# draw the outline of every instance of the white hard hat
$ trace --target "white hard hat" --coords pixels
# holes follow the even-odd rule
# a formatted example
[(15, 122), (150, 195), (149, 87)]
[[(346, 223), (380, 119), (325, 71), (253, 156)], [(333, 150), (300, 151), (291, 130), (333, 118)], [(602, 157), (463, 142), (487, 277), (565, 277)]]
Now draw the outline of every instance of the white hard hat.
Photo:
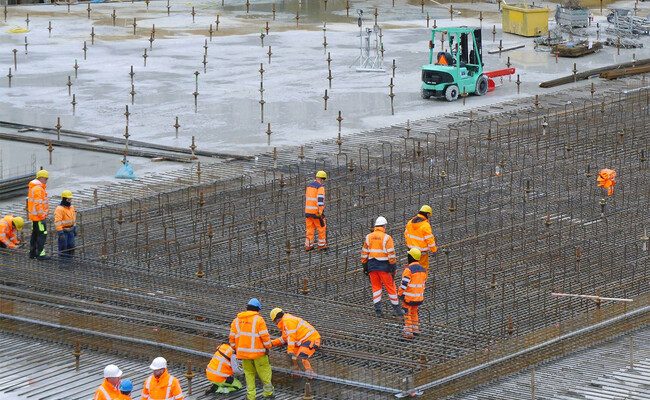
[(117, 378), (121, 377), (123, 373), (116, 365), (110, 364), (105, 367), (103, 372), (104, 378)]
[(375, 224), (375, 226), (385, 226), (387, 223), (386, 217), (380, 216), (376, 219)]
[(156, 357), (152, 362), (149, 368), (153, 370), (163, 369), (167, 368), (167, 361), (165, 358), (161, 357)]

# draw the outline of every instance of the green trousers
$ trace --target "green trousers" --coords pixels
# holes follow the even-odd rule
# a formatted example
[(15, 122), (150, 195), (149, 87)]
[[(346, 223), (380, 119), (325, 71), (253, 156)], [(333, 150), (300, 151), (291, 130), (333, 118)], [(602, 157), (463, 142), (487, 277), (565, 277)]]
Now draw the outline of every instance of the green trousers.
[(219, 383), (215, 383), (216, 389), (215, 393), (221, 393), (225, 394), (233, 392), (242, 389), (243, 386), (241, 382), (236, 378), (235, 377), (232, 383), (225, 383), (227, 382)]
[(274, 388), (271, 383), (272, 371), (268, 355), (263, 356), (252, 360), (242, 360), (242, 365), (244, 372), (247, 389), (247, 400), (254, 400), (256, 397), (256, 375), (258, 375), (263, 384), (263, 396), (268, 397), (272, 396), (274, 392)]

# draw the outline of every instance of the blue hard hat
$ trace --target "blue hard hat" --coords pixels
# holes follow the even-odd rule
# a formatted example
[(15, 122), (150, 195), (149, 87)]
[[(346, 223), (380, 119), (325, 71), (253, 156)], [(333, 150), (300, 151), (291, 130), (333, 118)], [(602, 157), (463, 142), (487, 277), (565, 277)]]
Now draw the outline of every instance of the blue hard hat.
[(252, 306), (256, 307), (261, 310), (262, 306), (260, 301), (256, 298), (251, 298), (248, 303), (248, 306)]
[(121, 381), (119, 387), (119, 391), (123, 393), (128, 393), (132, 392), (133, 388), (133, 384), (132, 384), (131, 380), (126, 379)]

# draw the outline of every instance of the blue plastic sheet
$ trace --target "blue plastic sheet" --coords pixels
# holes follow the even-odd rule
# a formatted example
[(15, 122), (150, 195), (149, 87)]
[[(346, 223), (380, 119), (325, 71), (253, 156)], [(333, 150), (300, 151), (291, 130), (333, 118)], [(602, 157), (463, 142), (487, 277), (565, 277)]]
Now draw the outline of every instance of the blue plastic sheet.
[(115, 176), (118, 179), (136, 179), (136, 176), (134, 172), (133, 168), (129, 163), (129, 162), (125, 160), (121, 162), (123, 162), (123, 166), (119, 168)]

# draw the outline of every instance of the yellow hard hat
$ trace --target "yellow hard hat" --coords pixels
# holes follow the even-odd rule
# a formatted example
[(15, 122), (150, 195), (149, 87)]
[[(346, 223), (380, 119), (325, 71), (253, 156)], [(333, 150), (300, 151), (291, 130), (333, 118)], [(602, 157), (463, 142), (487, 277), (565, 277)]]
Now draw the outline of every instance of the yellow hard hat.
[(414, 259), (418, 261), (420, 260), (421, 256), (421, 251), (417, 248), (413, 247), (412, 249), (411, 247), (407, 253)]
[(276, 321), (275, 320), (278, 314), (282, 313), (284, 311), (280, 308), (276, 307), (277, 308), (273, 308), (270, 312), (270, 317), (272, 321)]
[(73, 197), (73, 195), (71, 191), (69, 190), (65, 190), (61, 193), (61, 197), (63, 198), (67, 198), (72, 199)]
[(49, 178), (49, 174), (47, 170), (41, 169), (43, 170), (39, 170), (36, 174), (36, 178)]
[(316, 173), (316, 178), (328, 179), (327, 178), (327, 173), (325, 171), (321, 170)]
[(419, 212), (422, 212), (430, 214), (432, 213), (432, 208), (428, 205), (423, 205), (419, 210)]
[(21, 217), (13, 217), (12, 221), (17, 230), (22, 230), (24, 226), (24, 219)]

